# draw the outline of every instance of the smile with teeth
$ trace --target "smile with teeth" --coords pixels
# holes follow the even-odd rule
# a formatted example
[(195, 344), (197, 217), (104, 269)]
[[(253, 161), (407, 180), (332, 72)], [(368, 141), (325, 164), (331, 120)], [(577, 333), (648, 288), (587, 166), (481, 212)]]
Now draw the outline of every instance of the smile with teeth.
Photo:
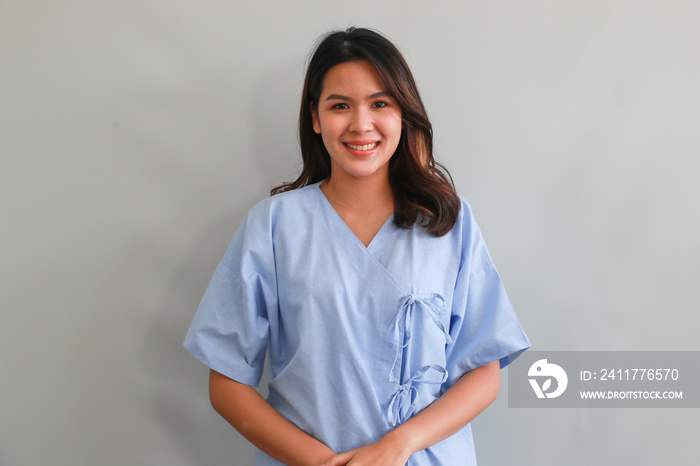
[(351, 149), (365, 151), (373, 149), (379, 144), (379, 142), (375, 142), (375, 143), (363, 145), (355, 145), (347, 143), (343, 143)]

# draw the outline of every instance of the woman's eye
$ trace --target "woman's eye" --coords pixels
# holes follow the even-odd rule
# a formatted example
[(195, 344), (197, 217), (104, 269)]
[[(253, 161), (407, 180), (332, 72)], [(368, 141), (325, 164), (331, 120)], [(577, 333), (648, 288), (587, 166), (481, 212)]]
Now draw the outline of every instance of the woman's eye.
[(348, 109), (349, 107), (347, 104), (343, 103), (340, 103), (336, 104), (331, 108), (336, 109)]
[(377, 101), (379, 102), (375, 102), (373, 105), (374, 108), (382, 108), (387, 106), (388, 105), (387, 103), (382, 101)]

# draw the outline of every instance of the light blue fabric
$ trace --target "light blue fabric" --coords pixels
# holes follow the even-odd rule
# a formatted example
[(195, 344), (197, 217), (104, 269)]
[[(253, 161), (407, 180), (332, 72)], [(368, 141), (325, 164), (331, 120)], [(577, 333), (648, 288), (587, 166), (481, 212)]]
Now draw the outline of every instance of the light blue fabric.
[[(266, 348), (270, 353), (271, 373), (268, 401), (289, 420), (339, 453), (373, 442), (432, 402), (466, 372), (499, 359), (502, 368), (529, 346), (486, 249), (468, 204), (463, 201), (458, 222), (446, 236), (436, 238), (417, 225), (407, 230), (395, 228), (390, 218), (366, 248), (336, 213), (317, 184), (262, 200), (248, 213), (211, 280), (185, 340), (185, 347), (208, 367), (245, 384), (257, 385), (261, 378)], [(470, 425), (455, 435), (411, 457), (410, 466), (476, 465)], [(258, 451), (255, 465), (280, 465), (277, 461)]]

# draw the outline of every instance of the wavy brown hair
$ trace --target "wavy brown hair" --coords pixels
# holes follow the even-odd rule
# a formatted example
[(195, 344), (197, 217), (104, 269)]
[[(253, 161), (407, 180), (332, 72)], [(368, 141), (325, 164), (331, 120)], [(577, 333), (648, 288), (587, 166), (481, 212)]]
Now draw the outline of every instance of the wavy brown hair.
[(299, 139), (303, 164), (302, 172), (295, 181), (283, 184), (271, 190), (271, 195), (295, 189), (324, 180), (330, 176), (331, 166), (330, 157), (323, 143), (321, 135), (314, 132), (312, 118), (312, 106), (317, 111), (325, 74), (334, 66), (342, 63), (365, 60), (372, 64), (386, 88), (399, 104), (402, 116), (402, 130), (399, 144), (389, 163), (389, 178), (395, 201), (394, 223), (397, 227), (408, 228), (417, 223), (436, 236), (443, 236), (453, 227), (459, 214), (461, 204), (448, 171), (433, 159), (432, 128), (412, 74), (404, 58), (395, 46), (386, 38), (373, 30), (352, 27), (344, 31), (329, 32), (321, 38), (309, 62), (302, 93), (299, 121)]

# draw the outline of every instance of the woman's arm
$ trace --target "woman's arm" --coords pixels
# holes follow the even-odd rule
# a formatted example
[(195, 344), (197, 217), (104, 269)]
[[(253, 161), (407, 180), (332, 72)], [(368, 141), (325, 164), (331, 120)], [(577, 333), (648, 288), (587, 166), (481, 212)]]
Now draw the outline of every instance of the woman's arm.
[(500, 389), (500, 361), (495, 361), (466, 373), (436, 401), (416, 415), (387, 434), (377, 442), (355, 450), (337, 455), (325, 462), (322, 466), (339, 466), (349, 464), (360, 466), (403, 466), (412, 454), (433, 445), (458, 432), (494, 401)]
[(310, 465), (317, 466), (336, 453), (319, 441), (304, 432), (285, 418), (260, 396), (253, 387), (235, 381), (211, 369), (210, 373), (209, 390), (211, 403), (214, 409), (251, 443), (269, 455), (288, 465), (303, 466)]

